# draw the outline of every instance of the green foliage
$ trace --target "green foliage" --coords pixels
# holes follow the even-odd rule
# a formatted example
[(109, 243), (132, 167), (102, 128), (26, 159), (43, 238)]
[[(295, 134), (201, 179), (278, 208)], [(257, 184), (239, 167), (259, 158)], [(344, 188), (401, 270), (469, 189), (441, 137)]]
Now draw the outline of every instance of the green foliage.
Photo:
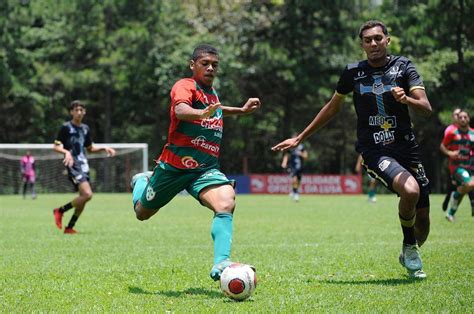
[[(143, 222), (134, 219), (130, 194), (96, 194), (76, 224), (78, 235), (64, 235), (54, 224), (51, 209), (71, 199), (73, 194), (40, 194), (37, 200), (24, 200), (19, 196), (0, 196), (2, 240), (0, 246), (2, 254), (0, 273), (2, 288), (0, 306), (3, 312), (74, 312), (127, 313), (131, 312), (216, 313), (316, 313), (324, 312), (359, 313), (375, 312), (460, 313), (472, 312), (472, 299), (474, 244), (474, 231), (468, 201), (461, 204), (455, 224), (448, 223), (440, 209), (433, 210), (431, 216), (433, 228), (427, 242), (421, 249), (424, 267), (428, 277), (424, 282), (407, 279), (406, 272), (398, 263), (402, 234), (396, 213), (398, 200), (395, 195), (379, 195), (376, 204), (367, 203), (366, 195), (348, 196), (303, 196), (297, 205), (286, 196), (238, 196), (235, 216), (232, 256), (233, 260), (256, 265), (258, 282), (254, 296), (246, 302), (233, 302), (226, 298), (209, 276), (213, 256), (210, 228), (213, 214), (190, 197), (177, 197), (150, 220)], [(434, 205), (443, 201), (439, 194), (430, 199)], [(64, 223), (68, 222), (71, 212), (64, 215)]]
[[(238, 173), (243, 171), (243, 160), (248, 160), (251, 172), (278, 172), (281, 156), (270, 151), (271, 146), (296, 131), (301, 131), (331, 97), (340, 74), (346, 64), (365, 58), (358, 36), (359, 26), (368, 19), (380, 19), (388, 26), (391, 37), (391, 53), (405, 55), (411, 58), (421, 73), (435, 113), (428, 121), (414, 117), (417, 135), (431, 134), (419, 139), (429, 147), (437, 147), (452, 107), (459, 106), (474, 110), (474, 48), (474, 7), (471, 1), (381, 1), (318, 1), (276, 0), (259, 2), (243, 0), (235, 1), (204, 0), (198, 1), (121, 0), (117, 1), (61, 0), (13, 1), (0, 1), (0, 106), (1, 142), (52, 142), (61, 123), (68, 118), (67, 106), (74, 98), (88, 102), (88, 114), (85, 121), (92, 127), (95, 142), (149, 142), (151, 156), (158, 154), (166, 140), (168, 121), (169, 92), (175, 81), (190, 74), (188, 64), (192, 50), (198, 43), (207, 42), (219, 47), (221, 60), (220, 75), (215, 85), (224, 104), (238, 107), (249, 97), (260, 97), (263, 103), (262, 109), (254, 115), (226, 121), (225, 135), (221, 158), (223, 171)], [(307, 140), (307, 146), (312, 150), (306, 171), (342, 173), (350, 172), (355, 161), (354, 143), (355, 113), (349, 101), (342, 112), (324, 130)], [(424, 156), (427, 168), (441, 169), (439, 159), (430, 154)], [(441, 174), (436, 170), (428, 175), (438, 181)]]

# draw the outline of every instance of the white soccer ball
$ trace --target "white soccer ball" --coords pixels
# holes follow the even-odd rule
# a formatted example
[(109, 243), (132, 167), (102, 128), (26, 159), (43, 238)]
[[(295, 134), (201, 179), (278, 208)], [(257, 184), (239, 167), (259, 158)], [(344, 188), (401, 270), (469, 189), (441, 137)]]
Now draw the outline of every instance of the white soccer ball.
[(249, 265), (237, 263), (234, 263), (229, 266), (225, 268), (221, 275), (220, 282), (220, 287), (224, 294), (230, 298), (234, 300), (242, 301), (248, 298), (252, 295), (255, 290), (257, 282), (255, 271)]

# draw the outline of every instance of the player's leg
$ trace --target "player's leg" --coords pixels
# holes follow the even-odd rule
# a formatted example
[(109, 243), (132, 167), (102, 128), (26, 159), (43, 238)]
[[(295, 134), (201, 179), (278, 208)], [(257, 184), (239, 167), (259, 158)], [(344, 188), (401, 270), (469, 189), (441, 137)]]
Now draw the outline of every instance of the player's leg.
[(452, 192), (453, 192), (456, 190), (456, 186), (453, 182), (451, 178), (451, 176), (449, 176), (448, 185), (448, 190), (443, 201), (442, 206), (442, 210), (445, 211), (448, 209), (448, 206)]
[(31, 195), (32, 199), (36, 199), (35, 184), (35, 175), (33, 174), (30, 178), (29, 182), (30, 186)]
[(292, 192), (293, 200), (297, 202), (299, 201), (299, 190), (301, 182), (301, 172), (296, 170), (295, 170), (292, 177)]
[(23, 177), (23, 187), (22, 191), (23, 199), (27, 198), (26, 197), (26, 194), (28, 185), (28, 181), (27, 177)]
[(224, 268), (230, 264), (230, 259), (233, 229), (233, 213), (235, 206), (235, 193), (233, 187), (230, 185), (222, 185), (218, 186), (213, 186), (205, 188), (200, 194), (200, 199), (203, 204), (214, 212), (214, 215), (211, 227), (211, 236), (214, 242), (214, 266), (211, 272), (210, 276), (215, 280), (219, 279), (220, 275)]
[(231, 252), (233, 229), (233, 214), (235, 206), (235, 200), (234, 181), (227, 178), (223, 173), (216, 169), (211, 169), (200, 175), (186, 190), (203, 205), (211, 209), (214, 213), (211, 226), (211, 234), (214, 244), (214, 266), (212, 267), (210, 275), (213, 280), (218, 280), (223, 270), (231, 264), (230, 258)]
[(455, 191), (451, 193), (451, 196), (446, 217), (448, 221), (453, 222), (455, 214), (458, 208), (462, 201), (464, 195), (474, 190), (474, 182), (471, 178), (470, 173), (466, 169), (462, 168), (457, 168), (453, 174), (453, 178), (455, 182), (457, 187)]
[(370, 202), (375, 203), (377, 199), (376, 198), (376, 182), (377, 182), (374, 178), (370, 178), (369, 182), (368, 197)]
[(81, 215), (85, 207), (86, 203), (92, 199), (93, 194), (92, 189), (88, 180), (86, 180), (79, 183), (78, 188), (79, 195), (71, 201), (71, 205), (74, 210), (74, 212), (69, 222), (64, 231), (64, 233), (69, 234), (73, 234), (78, 233), (74, 229), (75, 224)]
[(473, 190), (468, 193), (469, 195), (470, 202), (471, 206), (471, 214), (474, 218), (474, 190)]
[(136, 217), (139, 221), (147, 220), (155, 214), (164, 206), (173, 199), (176, 195), (187, 187), (195, 178), (199, 176), (199, 173), (195, 173), (172, 171), (166, 170), (157, 165), (153, 172), (147, 172), (138, 174), (133, 177), (131, 183), (133, 198), (133, 204)]

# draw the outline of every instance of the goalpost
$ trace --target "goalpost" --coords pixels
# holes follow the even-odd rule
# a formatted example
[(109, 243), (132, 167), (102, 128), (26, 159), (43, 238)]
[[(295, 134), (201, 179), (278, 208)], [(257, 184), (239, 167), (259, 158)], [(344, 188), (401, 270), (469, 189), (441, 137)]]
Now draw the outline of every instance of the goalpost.
[[(36, 174), (35, 190), (39, 193), (56, 193), (73, 192), (74, 188), (67, 175), (67, 171), (62, 163), (63, 155), (53, 151), (53, 144), (0, 144), (0, 194), (17, 194), (21, 191), (22, 181), (20, 167), (21, 158), (29, 151), (35, 160)], [(130, 180), (133, 175), (140, 172), (148, 171), (148, 143), (94, 143), (94, 146), (99, 147), (109, 146), (116, 150), (116, 155), (108, 158), (104, 152), (87, 154), (90, 168), (90, 179), (94, 192), (130, 192)]]

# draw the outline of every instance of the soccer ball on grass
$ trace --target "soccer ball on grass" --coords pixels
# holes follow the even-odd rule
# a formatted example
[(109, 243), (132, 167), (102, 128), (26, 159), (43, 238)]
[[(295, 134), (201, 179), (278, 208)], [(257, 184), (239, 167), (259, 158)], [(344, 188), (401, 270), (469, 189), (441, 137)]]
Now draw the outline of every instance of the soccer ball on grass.
[(257, 280), (254, 268), (249, 265), (237, 263), (234, 263), (229, 266), (225, 268), (221, 275), (220, 282), (220, 287), (224, 294), (233, 300), (242, 301), (248, 298), (252, 295), (256, 288)]

